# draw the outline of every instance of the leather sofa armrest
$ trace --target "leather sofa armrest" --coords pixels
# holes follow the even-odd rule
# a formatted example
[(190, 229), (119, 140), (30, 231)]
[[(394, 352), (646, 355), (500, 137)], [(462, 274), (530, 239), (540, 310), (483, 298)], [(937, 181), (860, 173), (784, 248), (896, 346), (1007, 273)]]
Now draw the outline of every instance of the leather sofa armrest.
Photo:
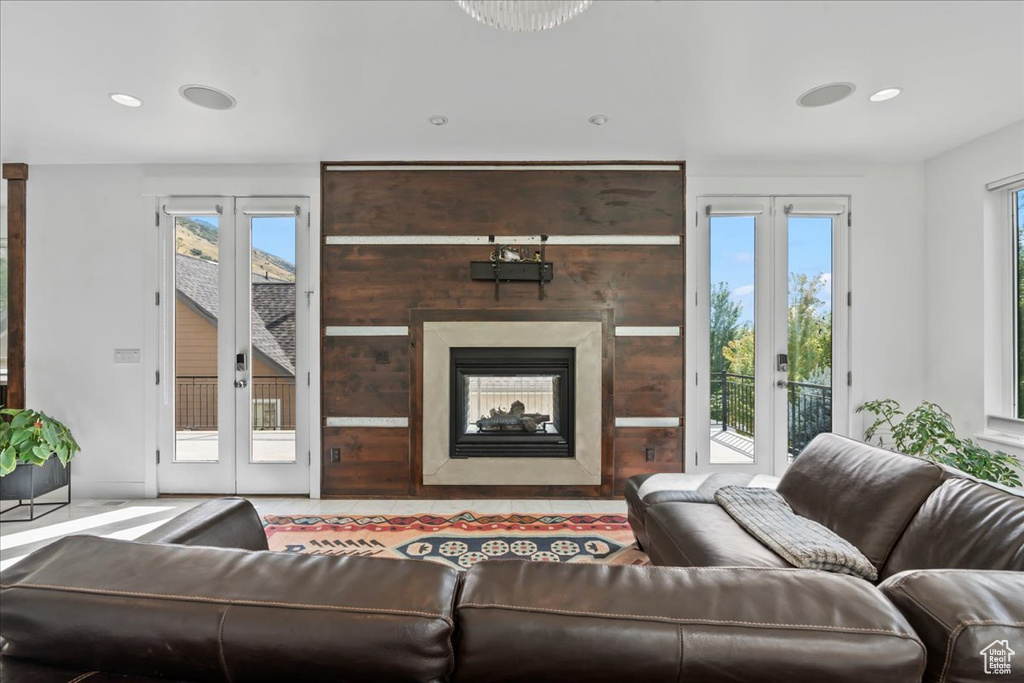
[(252, 504), (247, 500), (240, 498), (222, 498), (204, 502), (173, 518), (159, 527), (137, 539), (138, 542), (204, 546), (250, 550), (268, 550), (268, 544), (261, 519)]
[(941, 569), (906, 571), (892, 576), (879, 585), (879, 589), (899, 608), (923, 641), (928, 651), (928, 664), (924, 681), (959, 683), (991, 681), (994, 674), (1024, 676), (1024, 572)]
[(643, 681), (649, 683), (688, 681), (809, 681), (894, 683), (919, 680), (925, 664), (925, 650), (902, 615), (871, 584), (851, 577), (806, 570), (763, 568), (677, 568), (487, 561), (469, 569), (456, 609), (460, 632), (456, 653), (455, 683), (531, 682), (538, 683)]

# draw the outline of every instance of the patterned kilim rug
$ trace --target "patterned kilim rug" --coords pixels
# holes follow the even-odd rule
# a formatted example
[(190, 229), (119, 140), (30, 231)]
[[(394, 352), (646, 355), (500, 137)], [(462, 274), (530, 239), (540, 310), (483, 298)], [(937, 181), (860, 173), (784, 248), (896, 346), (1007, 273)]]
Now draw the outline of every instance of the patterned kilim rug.
[(452, 515), (430, 514), (308, 517), (266, 516), (263, 521), (271, 550), (306, 554), (426, 559), (465, 569), (481, 561), (491, 559), (525, 559), (544, 562), (589, 562), (605, 564), (650, 564), (646, 554), (636, 549), (633, 535), (624, 515), (501, 514), (483, 515), (465, 511)]

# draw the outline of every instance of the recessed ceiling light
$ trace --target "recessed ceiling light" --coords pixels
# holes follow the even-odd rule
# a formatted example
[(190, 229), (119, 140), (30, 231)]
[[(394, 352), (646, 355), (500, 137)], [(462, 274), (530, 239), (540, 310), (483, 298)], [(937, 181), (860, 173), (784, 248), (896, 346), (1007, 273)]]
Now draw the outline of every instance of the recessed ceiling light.
[(855, 91), (856, 87), (854, 84), (846, 82), (841, 82), (823, 85), (813, 88), (800, 96), (797, 100), (798, 105), (804, 107), (819, 107), (833, 104), (842, 100), (848, 97)]
[(589, 123), (593, 125), (600, 126), (606, 124), (609, 120), (609, 116), (601, 114), (597, 114), (592, 116), (588, 118)]
[(234, 97), (218, 89), (207, 86), (206, 85), (184, 85), (178, 90), (182, 97), (196, 105), (205, 108), (217, 110), (227, 110), (235, 107), (237, 102)]
[(109, 94), (109, 96), (114, 102), (123, 106), (135, 108), (141, 107), (143, 103), (142, 100), (130, 94), (114, 92)]
[(882, 89), (876, 92), (869, 97), (869, 100), (873, 102), (880, 102), (892, 99), (901, 94), (902, 90), (903, 89), (896, 87)]
[(433, 115), (428, 117), (428, 121), (432, 124), (436, 126), (442, 126), (448, 124), (449, 120), (446, 116), (442, 115)]

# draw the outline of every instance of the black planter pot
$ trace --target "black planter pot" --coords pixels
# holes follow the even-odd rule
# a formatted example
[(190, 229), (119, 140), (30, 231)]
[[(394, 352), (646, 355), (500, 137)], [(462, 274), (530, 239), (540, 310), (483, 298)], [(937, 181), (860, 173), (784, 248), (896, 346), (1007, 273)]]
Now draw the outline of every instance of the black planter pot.
[[(18, 500), (18, 504), (0, 511), (3, 514), (22, 507), (29, 507), (29, 516), (5, 519), (0, 521), (31, 521), (45, 515), (69, 504), (71, 499), (70, 483), (71, 479), (70, 465), (66, 468), (54, 454), (41, 466), (29, 464), (18, 464), (14, 471), (0, 478), (0, 501)], [(67, 501), (55, 503), (37, 503), (34, 499), (63, 487), (67, 487)], [(49, 508), (46, 512), (36, 515), (36, 507), (45, 507)]]

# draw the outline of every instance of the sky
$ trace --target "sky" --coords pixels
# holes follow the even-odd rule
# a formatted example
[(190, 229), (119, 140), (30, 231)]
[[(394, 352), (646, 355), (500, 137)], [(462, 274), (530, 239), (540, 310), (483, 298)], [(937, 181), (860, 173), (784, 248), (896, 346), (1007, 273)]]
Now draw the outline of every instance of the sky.
[[(711, 220), (710, 247), (711, 254), (710, 283), (727, 282), (732, 298), (743, 306), (739, 322), (752, 324), (754, 315), (755, 243), (754, 230), (755, 220), (754, 216), (714, 216)], [(831, 217), (791, 217), (789, 221), (788, 249), (789, 272), (823, 277), (825, 284), (818, 296), (825, 302), (824, 310), (831, 308), (832, 248)]]
[[(277, 256), (294, 265), (296, 244), (295, 231), (295, 219), (290, 216), (257, 216), (252, 218), (252, 247)], [(218, 222), (215, 216), (189, 216), (192, 220), (216, 227)]]

